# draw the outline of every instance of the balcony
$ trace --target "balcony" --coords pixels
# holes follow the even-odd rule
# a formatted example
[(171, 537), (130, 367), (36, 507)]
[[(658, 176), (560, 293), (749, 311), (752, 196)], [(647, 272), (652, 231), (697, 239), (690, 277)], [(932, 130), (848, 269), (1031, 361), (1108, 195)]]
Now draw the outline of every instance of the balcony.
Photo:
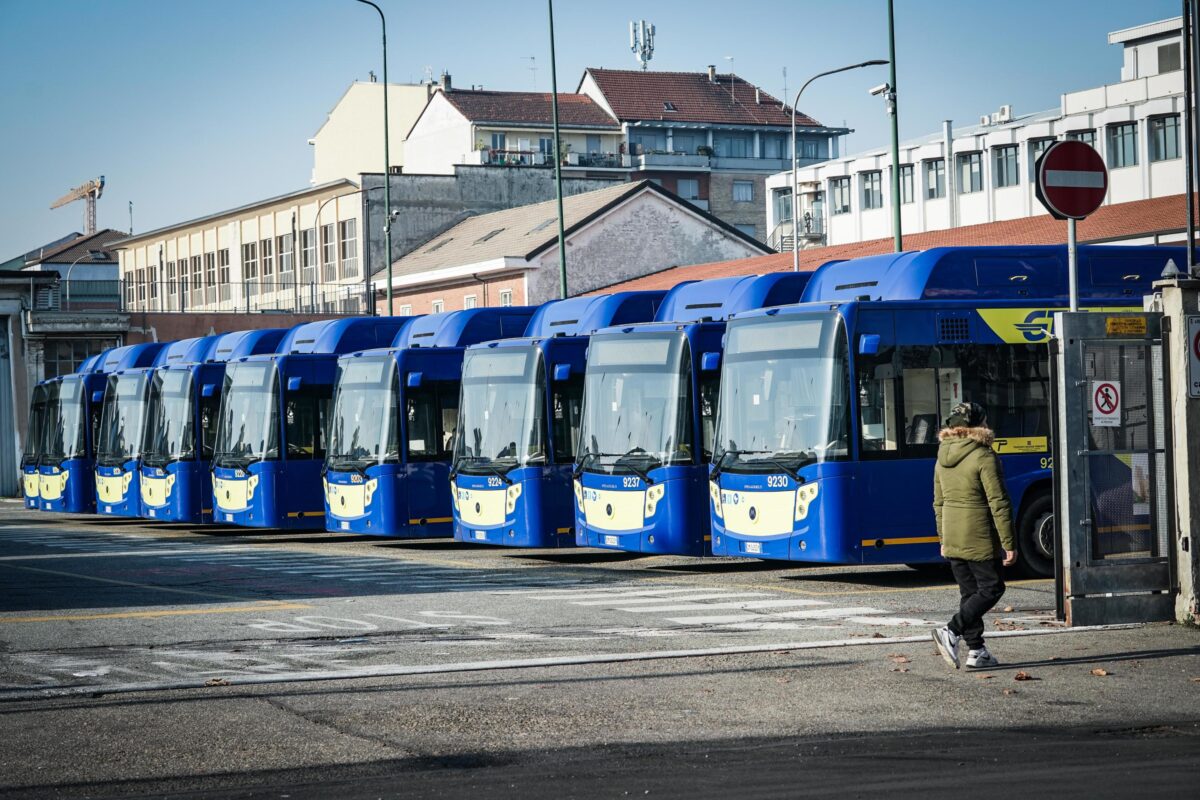
[(788, 159), (784, 158), (723, 157), (717, 156), (712, 159), (712, 169), (749, 172), (760, 171), (774, 173), (791, 169)]
[(707, 155), (691, 154), (680, 152), (649, 151), (626, 157), (633, 168), (641, 170), (665, 169), (672, 170), (706, 170), (710, 168), (711, 157)]
[[(807, 213), (802, 217), (799, 234), (800, 240), (799, 249), (805, 249), (810, 246), (823, 244), (825, 239), (825, 224), (823, 215)], [(767, 245), (778, 252), (789, 252), (794, 248), (795, 234), (792, 220), (788, 219), (779, 223), (768, 237)]]
[(122, 287), (120, 280), (94, 280), (73, 279), (59, 281), (51, 285), (38, 287), (35, 291), (33, 299), (33, 311), (118, 311), (121, 306)]

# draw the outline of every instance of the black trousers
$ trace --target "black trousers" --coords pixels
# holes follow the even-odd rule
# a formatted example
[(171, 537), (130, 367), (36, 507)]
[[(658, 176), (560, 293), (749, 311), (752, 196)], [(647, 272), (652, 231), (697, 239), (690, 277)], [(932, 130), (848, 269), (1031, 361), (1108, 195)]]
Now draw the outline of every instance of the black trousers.
[(964, 637), (969, 649), (978, 649), (984, 646), (984, 615), (993, 608), (1004, 594), (1005, 586), (1002, 574), (1002, 563), (1000, 558), (987, 561), (971, 561), (955, 558), (949, 558), (951, 569), (960, 590), (960, 610), (947, 625), (953, 633)]

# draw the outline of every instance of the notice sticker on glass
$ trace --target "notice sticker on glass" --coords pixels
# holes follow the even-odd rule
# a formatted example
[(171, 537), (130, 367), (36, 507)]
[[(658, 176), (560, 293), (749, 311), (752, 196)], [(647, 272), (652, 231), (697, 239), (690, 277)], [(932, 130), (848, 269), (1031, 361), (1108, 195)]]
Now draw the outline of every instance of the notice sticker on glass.
[(419, 451), (425, 451), (425, 441), (422, 439), (410, 439), (410, 450)]
[(756, 406), (760, 405), (761, 399), (759, 394), (756, 393), (752, 395), (752, 405)]

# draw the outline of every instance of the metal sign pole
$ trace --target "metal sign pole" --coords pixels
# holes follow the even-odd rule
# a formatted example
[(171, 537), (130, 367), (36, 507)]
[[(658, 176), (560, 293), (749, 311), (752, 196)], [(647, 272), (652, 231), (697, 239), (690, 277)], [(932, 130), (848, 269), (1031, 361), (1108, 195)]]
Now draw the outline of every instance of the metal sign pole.
[(1073, 218), (1068, 218), (1068, 255), (1069, 289), (1069, 311), (1078, 312), (1077, 253), (1076, 236), (1076, 227), (1077, 221)]

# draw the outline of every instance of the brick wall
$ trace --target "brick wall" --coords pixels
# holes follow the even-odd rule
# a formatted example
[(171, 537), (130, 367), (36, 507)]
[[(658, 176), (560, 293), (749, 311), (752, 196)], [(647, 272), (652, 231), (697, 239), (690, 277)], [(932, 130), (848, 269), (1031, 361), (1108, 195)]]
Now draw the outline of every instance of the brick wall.
[[(396, 314), (400, 314), (404, 305), (411, 306), (411, 314), (427, 314), (433, 312), (433, 302), (440, 299), (443, 303), (443, 311), (463, 310), (467, 296), (474, 296), (477, 307), (500, 306), (501, 291), (512, 291), (512, 306), (526, 304), (524, 272), (480, 280), (469, 279), (445, 284), (434, 289), (423, 289), (417, 292), (406, 292), (401, 289), (394, 294), (393, 305)], [(377, 304), (378, 314), (386, 314), (386, 298), (380, 298)]]
[(288, 328), (301, 323), (340, 317), (342, 315), (299, 314), (171, 313), (161, 312), (130, 312), (129, 317), (129, 329), (124, 338), (126, 345), (154, 341), (169, 341), (249, 329), (276, 328)]

